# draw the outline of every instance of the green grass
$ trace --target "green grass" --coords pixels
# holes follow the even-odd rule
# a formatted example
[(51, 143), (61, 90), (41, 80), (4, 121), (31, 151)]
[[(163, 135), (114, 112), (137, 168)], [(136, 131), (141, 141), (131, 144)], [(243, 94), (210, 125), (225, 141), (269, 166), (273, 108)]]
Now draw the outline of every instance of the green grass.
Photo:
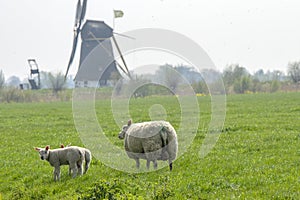
[[(71, 102), (39, 103), (24, 103), (0, 104), (0, 192), (3, 199), (75, 199), (103, 195), (107, 198), (126, 199), (269, 199), (298, 199), (300, 195), (300, 171), (299, 167), (300, 157), (300, 93), (277, 93), (273, 94), (256, 94), (227, 96), (227, 114), (223, 131), (214, 149), (203, 159), (199, 159), (199, 151), (207, 130), (210, 117), (210, 97), (198, 97), (201, 112), (199, 128), (192, 144), (185, 153), (174, 162), (174, 169), (170, 173), (166, 167), (154, 172), (134, 174), (123, 172), (110, 168), (94, 158), (89, 172), (84, 176), (73, 179), (67, 175), (68, 169), (66, 165), (62, 167), (61, 181), (55, 183), (52, 178), (52, 167), (46, 162), (41, 160), (32, 147), (49, 145), (55, 148), (62, 144), (83, 145), (74, 125)], [(130, 100), (130, 113), (134, 121), (142, 121), (149, 120), (148, 110), (154, 104), (162, 104), (167, 112), (167, 119), (178, 129), (180, 122), (180, 115), (178, 101), (173, 97), (150, 97)], [(119, 128), (115, 123), (110, 111), (110, 100), (98, 100), (96, 104), (97, 117), (106, 135), (113, 144), (122, 147), (122, 142), (117, 139)], [(135, 163), (132, 159), (130, 167), (134, 167)]]

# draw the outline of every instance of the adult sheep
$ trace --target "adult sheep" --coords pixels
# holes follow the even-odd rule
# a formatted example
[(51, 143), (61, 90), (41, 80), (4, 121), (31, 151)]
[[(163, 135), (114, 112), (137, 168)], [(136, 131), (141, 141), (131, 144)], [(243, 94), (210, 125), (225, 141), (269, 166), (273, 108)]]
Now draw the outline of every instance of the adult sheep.
[(139, 159), (143, 159), (147, 160), (146, 168), (149, 169), (151, 160), (152, 161), (155, 169), (157, 168), (157, 160), (169, 160), (169, 164), (170, 172), (172, 169), (172, 163), (175, 159), (177, 154), (178, 149), (178, 145), (176, 132), (172, 125), (168, 122), (164, 121), (152, 121), (140, 123), (133, 123), (130, 119), (127, 124), (128, 125), (124, 125), (121, 131), (118, 135), (119, 139), (124, 139), (124, 146), (128, 157), (134, 159), (136, 162), (136, 167), (139, 168), (140, 164)]
[(92, 156), (90, 151), (88, 149), (80, 147), (75, 146), (71, 146), (69, 147), (50, 150), (50, 146), (46, 146), (45, 148), (37, 148), (36, 146), (35, 150), (38, 151), (42, 160), (47, 160), (50, 164), (52, 166), (55, 168), (53, 174), (54, 178), (54, 182), (60, 179), (60, 166), (63, 165), (69, 165), (69, 173), (73, 172), (72, 173), (73, 178), (75, 178), (77, 174), (82, 175), (83, 173), (82, 165), (85, 160), (85, 167), (84, 174), (88, 171)]

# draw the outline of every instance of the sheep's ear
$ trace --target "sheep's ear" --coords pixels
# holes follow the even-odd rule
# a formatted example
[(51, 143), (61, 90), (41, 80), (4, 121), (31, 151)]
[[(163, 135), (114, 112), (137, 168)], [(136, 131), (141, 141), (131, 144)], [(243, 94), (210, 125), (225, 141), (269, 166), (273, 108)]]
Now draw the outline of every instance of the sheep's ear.
[(42, 150), (40, 148), (36, 147), (35, 146), (34, 150), (38, 151)]
[(128, 124), (126, 125), (130, 126), (132, 124), (132, 120), (130, 120), (132, 119), (128, 120)]
[(64, 145), (62, 144), (59, 146), (62, 148), (64, 148)]
[(45, 148), (46, 152), (47, 151), (51, 148), (50, 147), (48, 144)]

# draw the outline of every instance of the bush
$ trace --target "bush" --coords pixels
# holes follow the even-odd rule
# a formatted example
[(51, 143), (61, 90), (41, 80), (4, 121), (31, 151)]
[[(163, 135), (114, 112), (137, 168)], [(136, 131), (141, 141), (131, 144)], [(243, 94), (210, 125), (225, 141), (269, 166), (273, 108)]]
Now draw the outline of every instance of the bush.
[(120, 181), (115, 179), (112, 182), (104, 180), (100, 180), (97, 184), (96, 182), (93, 187), (89, 189), (86, 193), (80, 195), (78, 199), (81, 200), (86, 200), (105, 199), (111, 200), (122, 199), (136, 199), (138, 198), (134, 198), (134, 195), (124, 192), (124, 187), (125, 187)]
[(169, 183), (170, 181), (168, 176), (160, 176), (159, 179), (158, 183), (153, 186), (153, 188), (152, 199), (159, 200), (163, 200), (171, 197), (175, 195), (174, 191), (171, 188)]
[[(103, 199), (114, 200), (118, 199), (129, 200), (136, 200), (145, 199), (142, 197), (136, 194), (141, 192), (140, 185), (137, 185), (130, 182), (124, 182), (115, 179), (111, 181), (101, 180), (93, 185), (94, 186), (81, 194), (78, 198), (80, 200), (88, 200)], [(147, 193), (152, 199), (157, 200), (162, 200), (174, 197), (175, 193), (170, 182), (170, 178), (167, 176), (159, 176), (158, 182), (152, 183), (143, 183), (142, 185), (148, 188)]]
[(192, 86), (196, 94), (197, 93), (203, 94), (207, 94), (209, 93), (208, 90), (206, 83), (203, 81), (200, 81), (192, 83)]
[(15, 102), (23, 102), (24, 100), (24, 95), (22, 91), (14, 87), (9, 87), (1, 89), (0, 94), (0, 102), (8, 102), (6, 103)]
[(273, 80), (271, 84), (271, 90), (272, 94), (273, 92), (277, 92), (280, 88), (280, 82), (277, 80)]
[(7, 87), (0, 89), (0, 104), (1, 102), (12, 103), (10, 102), (20, 103), (27, 102), (25, 103), (32, 102), (49, 102), (64, 101), (68, 101), (72, 100), (72, 90), (66, 90), (60, 91), (55, 94), (50, 90), (45, 89), (37, 90), (21, 90), (17, 88), (13, 87)]

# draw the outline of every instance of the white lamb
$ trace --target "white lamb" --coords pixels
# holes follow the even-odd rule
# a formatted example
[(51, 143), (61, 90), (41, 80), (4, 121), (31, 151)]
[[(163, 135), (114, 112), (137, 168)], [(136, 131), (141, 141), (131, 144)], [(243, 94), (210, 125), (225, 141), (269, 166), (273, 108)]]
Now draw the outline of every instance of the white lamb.
[(146, 168), (149, 169), (150, 163), (152, 161), (156, 170), (157, 166), (157, 160), (168, 160), (169, 164), (170, 172), (172, 169), (172, 161), (175, 160), (177, 154), (178, 146), (176, 131), (169, 122), (163, 121), (153, 121), (140, 123), (136, 123), (132, 124), (131, 120), (129, 120), (127, 125), (124, 125), (121, 132), (118, 134), (119, 139), (124, 139), (124, 146), (128, 157), (134, 159), (136, 162), (136, 167), (139, 168), (140, 164), (139, 159), (143, 159), (147, 160)]
[(60, 166), (63, 165), (69, 165), (69, 173), (73, 172), (72, 173), (72, 177), (75, 178), (77, 174), (82, 175), (83, 173), (82, 165), (85, 160), (85, 169), (84, 174), (88, 171), (92, 156), (90, 151), (88, 149), (80, 147), (74, 146), (73, 146), (62, 148), (52, 150), (51, 151), (49, 146), (44, 147), (46, 148), (37, 148), (36, 146), (35, 150), (38, 151), (42, 160), (47, 160), (54, 169), (53, 176), (54, 174), (54, 181), (56, 181), (60, 179)]

